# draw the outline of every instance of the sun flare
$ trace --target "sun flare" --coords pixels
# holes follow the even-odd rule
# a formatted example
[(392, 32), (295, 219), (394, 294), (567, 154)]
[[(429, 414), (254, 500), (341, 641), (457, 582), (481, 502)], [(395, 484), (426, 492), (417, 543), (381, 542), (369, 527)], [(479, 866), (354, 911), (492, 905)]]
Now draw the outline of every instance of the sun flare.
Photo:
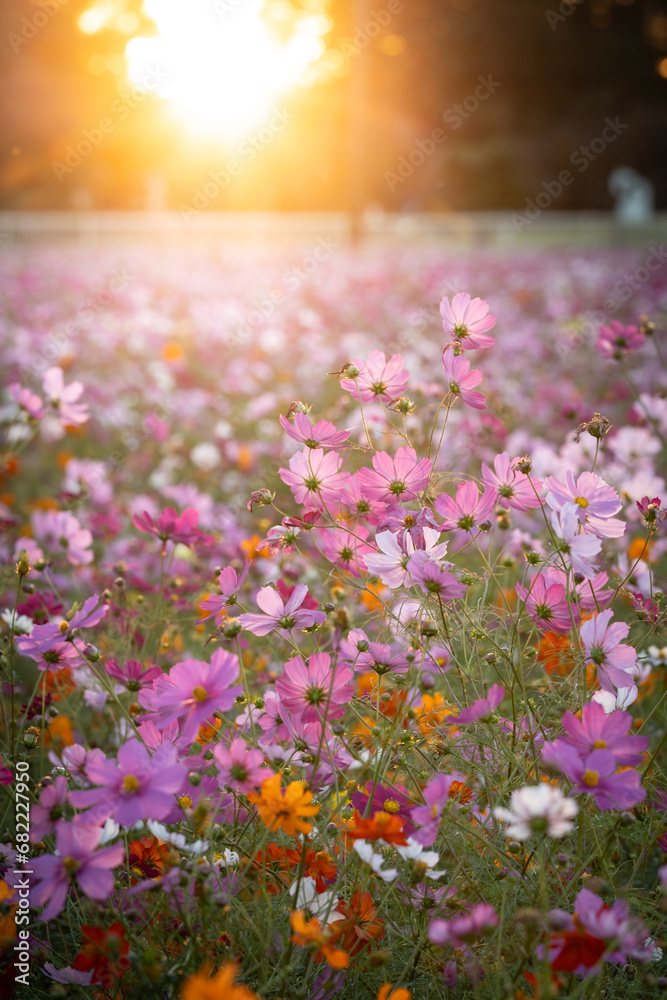
[(162, 78), (155, 90), (158, 96), (169, 101), (178, 117), (194, 132), (205, 137), (232, 141), (260, 125), (275, 111), (281, 96), (295, 87), (308, 82), (308, 71), (326, 50), (323, 38), (331, 27), (330, 18), (321, 11), (298, 12), (284, 0), (268, 3), (261, 0), (144, 0), (143, 13), (155, 23), (156, 35), (136, 36), (128, 41), (125, 51), (129, 78), (139, 87), (150, 72)]

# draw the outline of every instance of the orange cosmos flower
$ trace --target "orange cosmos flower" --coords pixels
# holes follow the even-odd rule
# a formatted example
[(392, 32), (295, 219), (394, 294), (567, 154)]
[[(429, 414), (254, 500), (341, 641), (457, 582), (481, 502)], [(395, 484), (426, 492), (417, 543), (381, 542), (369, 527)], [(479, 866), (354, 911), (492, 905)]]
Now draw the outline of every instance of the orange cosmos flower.
[(411, 994), (409, 990), (400, 987), (390, 993), (392, 989), (391, 984), (386, 983), (378, 989), (377, 1000), (411, 1000)]
[(209, 977), (210, 966), (204, 966), (200, 972), (192, 975), (184, 982), (180, 996), (180, 1000), (259, 1000), (256, 994), (242, 985), (235, 985), (234, 980), (238, 971), (238, 966), (234, 963), (226, 963), (213, 978)]
[(306, 921), (302, 911), (294, 911), (290, 918), (292, 928), (295, 932), (291, 940), (298, 945), (305, 947), (314, 946), (318, 949), (315, 956), (316, 963), (324, 959), (332, 968), (339, 969), (345, 968), (349, 963), (349, 956), (344, 950), (334, 947), (332, 942), (335, 937), (335, 930), (330, 927), (323, 928), (319, 920), (315, 918)]
[(65, 716), (55, 716), (49, 723), (44, 732), (44, 745), (49, 746), (53, 745), (58, 752), (65, 747), (73, 745), (74, 741), (72, 726), (70, 719)]
[(329, 854), (324, 851), (315, 852), (312, 848), (307, 848), (304, 855), (303, 848), (300, 846), (295, 849), (285, 849), (285, 856), (288, 867), (297, 867), (303, 859), (303, 877), (311, 876), (315, 881), (316, 890), (319, 894), (327, 889), (327, 881), (335, 880), (337, 869), (335, 863)]
[(281, 774), (277, 773), (262, 782), (260, 793), (248, 793), (248, 799), (257, 805), (257, 809), (261, 819), (272, 832), (281, 829), (287, 834), (293, 836), (300, 832), (308, 835), (312, 829), (312, 824), (304, 821), (301, 817), (316, 815), (321, 806), (312, 804), (313, 795), (305, 789), (302, 781), (293, 781), (283, 790), (281, 786)]
[(138, 840), (131, 841), (128, 846), (128, 864), (133, 874), (142, 879), (155, 879), (161, 875), (169, 852), (168, 846), (156, 838), (147, 836)]
[(350, 840), (363, 839), (371, 841), (382, 839), (385, 843), (406, 846), (407, 841), (403, 832), (404, 820), (399, 816), (381, 810), (374, 812), (372, 819), (363, 817), (356, 810), (351, 825), (345, 833)]
[(376, 910), (370, 893), (357, 891), (352, 897), (349, 903), (339, 902), (335, 912), (343, 914), (343, 920), (337, 921), (333, 926), (333, 932), (336, 942), (342, 945), (351, 957), (358, 955), (364, 948), (370, 948), (373, 940), (380, 940), (384, 935), (384, 922), (376, 916)]

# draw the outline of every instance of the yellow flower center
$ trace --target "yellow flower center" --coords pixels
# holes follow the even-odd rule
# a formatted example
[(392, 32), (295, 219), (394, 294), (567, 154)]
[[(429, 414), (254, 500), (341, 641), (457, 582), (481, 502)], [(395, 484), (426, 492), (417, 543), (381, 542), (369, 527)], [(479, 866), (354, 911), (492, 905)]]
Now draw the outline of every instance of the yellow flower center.
[(68, 631), (69, 625), (67, 621), (64, 620), (60, 622), (59, 626), (59, 630), (61, 634), (65, 634)]
[(184, 795), (179, 798), (179, 803), (182, 808), (188, 808), (192, 807), (192, 800), (189, 795)]
[(123, 779), (121, 788), (124, 793), (133, 793), (137, 791), (139, 787), (139, 782), (137, 778), (133, 775), (126, 775)]
[(587, 769), (583, 774), (582, 779), (585, 784), (590, 787), (596, 787), (598, 784), (599, 776), (598, 772)]
[(63, 866), (64, 870), (69, 877), (73, 876), (79, 867), (79, 862), (71, 856), (68, 856), (63, 859)]
[(391, 814), (395, 814), (399, 812), (400, 808), (399, 803), (391, 799), (385, 800), (385, 802), (383, 807), (384, 811)]
[(580, 496), (575, 498), (575, 503), (582, 508), (586, 508), (590, 505), (586, 498)]
[(595, 749), (603, 749), (607, 748), (607, 742), (603, 740), (599, 739), (594, 742), (593, 747)]
[(207, 694), (205, 689), (201, 686), (197, 686), (193, 689), (192, 694), (193, 698), (198, 702), (202, 702), (207, 699)]

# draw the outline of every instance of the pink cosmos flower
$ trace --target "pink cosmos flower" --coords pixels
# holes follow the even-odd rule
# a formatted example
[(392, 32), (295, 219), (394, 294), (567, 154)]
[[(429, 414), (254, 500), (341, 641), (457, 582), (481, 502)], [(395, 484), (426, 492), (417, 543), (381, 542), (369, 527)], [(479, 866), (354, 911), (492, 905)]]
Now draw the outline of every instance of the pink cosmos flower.
[(466, 585), (459, 582), (455, 576), (449, 571), (453, 566), (452, 562), (441, 561), (435, 554), (435, 549), (439, 549), (443, 546), (437, 546), (430, 551), (418, 550), (411, 556), (407, 567), (411, 584), (418, 586), (424, 593), (436, 595), (442, 601), (448, 601), (462, 597), (466, 590)]
[(495, 325), (496, 317), (489, 313), (489, 307), (487, 302), (478, 298), (472, 299), (468, 293), (458, 293), (452, 298), (451, 306), (448, 297), (443, 297), (440, 307), (444, 331), (460, 342), (465, 349), (485, 349), (491, 347), (495, 342), (495, 338), (484, 335)]
[(311, 449), (339, 449), (350, 436), (350, 431), (338, 431), (333, 423), (326, 421), (322, 421), (312, 424), (306, 414), (302, 412), (295, 412), (294, 417), (294, 426), (281, 414), (279, 418), (280, 424), (288, 435), (293, 439), (305, 445)]
[(336, 665), (332, 666), (330, 654), (316, 653), (310, 656), (307, 668), (301, 657), (295, 656), (286, 662), (284, 672), (276, 681), (275, 686), (284, 707), (289, 713), (300, 713), (302, 721), (306, 723), (338, 718), (343, 715), (352, 697), (354, 690), (351, 670), (345, 666)]
[(225, 567), (218, 576), (218, 581), (222, 595), (209, 597), (201, 603), (200, 607), (211, 612), (205, 617), (200, 619), (200, 623), (206, 621), (220, 613), (227, 606), (232, 606), (236, 604), (240, 590), (252, 565), (251, 561), (246, 561), (240, 578), (233, 567)]
[(289, 733), (281, 715), (285, 710), (279, 695), (275, 690), (269, 690), (264, 701), (264, 711), (258, 721), (263, 734), (259, 739), (260, 746), (267, 746), (280, 741), (286, 741), (289, 737)]
[(343, 457), (335, 452), (326, 453), (321, 449), (311, 449), (307, 448), (291, 456), (288, 469), (278, 469), (282, 480), (290, 487), (297, 503), (312, 509), (319, 509), (331, 502), (335, 502), (339, 499), (341, 488), (345, 485), (346, 475), (339, 472)]
[(28, 414), (28, 416), (35, 420), (41, 420), (45, 414), (44, 405), (42, 399), (26, 387), (22, 387), (17, 383), (13, 383), (9, 385), (10, 391), (17, 405)]
[(497, 497), (497, 493), (494, 487), (488, 487), (481, 496), (477, 485), (472, 481), (467, 481), (458, 486), (455, 500), (444, 493), (436, 499), (434, 505), (436, 512), (444, 519), (442, 527), (446, 530), (458, 529), (470, 532), (474, 527), (478, 527), (490, 519), (493, 513)]
[(213, 752), (218, 771), (218, 784), (221, 789), (227, 788), (238, 793), (246, 794), (259, 786), (261, 782), (271, 775), (264, 763), (261, 751), (254, 749), (250, 749), (244, 739), (236, 738), (231, 743), (228, 749), (221, 744), (216, 745)]
[(644, 333), (640, 331), (636, 325), (630, 325), (625, 328), (620, 321), (615, 320), (608, 326), (600, 326), (598, 333), (598, 339), (596, 343), (596, 348), (604, 357), (620, 359), (622, 355), (639, 349), (644, 345), (646, 339)]
[(265, 614), (245, 613), (238, 618), (244, 628), (256, 635), (263, 636), (274, 630), (285, 637), (294, 629), (305, 629), (324, 622), (326, 618), (326, 613), (302, 608), (308, 594), (308, 586), (301, 584), (296, 586), (286, 603), (272, 586), (265, 586), (259, 592), (256, 599), (257, 604)]
[(631, 808), (646, 797), (646, 790), (642, 788), (639, 774), (631, 768), (616, 774), (616, 762), (614, 754), (608, 750), (598, 749), (582, 758), (574, 747), (560, 740), (550, 743), (544, 743), (542, 754), (545, 764), (565, 774), (570, 782), (574, 794), (592, 794), (599, 811), (622, 810)]
[(379, 576), (383, 583), (391, 589), (396, 589), (406, 584), (409, 579), (408, 563), (413, 550), (411, 539), (406, 536), (405, 543), (405, 548), (400, 545), (397, 536), (390, 531), (376, 533), (375, 542), (381, 552), (365, 552), (360, 560), (368, 572)]
[(521, 601), (525, 602), (526, 610), (532, 621), (541, 629), (559, 632), (568, 632), (578, 620), (578, 612), (568, 604), (566, 593), (566, 589), (561, 583), (550, 583), (548, 577), (544, 574), (538, 574), (532, 578), (529, 591), (517, 582), (516, 592)]
[(183, 738), (193, 740), (197, 734), (199, 727), (217, 711), (228, 711), (243, 688), (239, 685), (233, 685), (239, 674), (238, 657), (218, 648), (212, 655), (210, 663), (188, 659), (173, 666), (168, 675), (158, 679), (152, 688), (141, 691), (138, 698), (139, 703), (150, 711), (139, 721), (153, 721), (159, 729), (163, 729), (176, 719), (181, 719), (181, 734)]
[(173, 507), (166, 507), (156, 522), (146, 510), (142, 515), (133, 515), (134, 526), (139, 530), (153, 535), (164, 543), (168, 540), (188, 546), (192, 546), (199, 542), (207, 543), (213, 540), (213, 536), (205, 534), (197, 525), (199, 520), (199, 513), (194, 507), (186, 507), (180, 516)]
[(560, 511), (565, 504), (575, 504), (580, 521), (586, 530), (603, 537), (618, 537), (625, 532), (625, 523), (612, 516), (621, 509), (621, 503), (616, 491), (593, 472), (582, 472), (576, 480), (569, 469), (565, 474), (565, 484), (561, 483), (555, 476), (546, 477), (545, 484), (547, 490), (546, 501), (553, 510)]
[(377, 532), (388, 530), (397, 534), (399, 544), (403, 545), (406, 534), (409, 535), (416, 549), (425, 549), (425, 542), (424, 527), (439, 533), (440, 529), (430, 509), (425, 507), (417, 511), (411, 511), (398, 504), (390, 504), (385, 509), (377, 526)]
[(397, 500), (406, 501), (416, 499), (417, 495), (428, 486), (431, 472), (431, 461), (426, 458), (417, 461), (417, 455), (414, 449), (406, 446), (399, 447), (394, 458), (385, 452), (376, 452), (372, 458), (373, 470), (363, 468), (358, 471), (359, 482), (364, 493), (372, 499), (386, 503), (391, 503)]
[(354, 669), (363, 672), (373, 671), (382, 676), (387, 673), (400, 674), (406, 673), (409, 669), (409, 661), (400, 651), (392, 650), (391, 645), (369, 641), (364, 649), (361, 648), (363, 642), (357, 642), (357, 654), (354, 658)]
[[(440, 820), (447, 805), (451, 803), (459, 807), (463, 804), (460, 799), (460, 792), (463, 787), (467, 789), (465, 776), (459, 772), (454, 771), (446, 774), (439, 774), (422, 790), (425, 804), (416, 806), (411, 811), (412, 821), (420, 828), (412, 835), (414, 839), (423, 846), (432, 846), (437, 836)], [(467, 798), (475, 797), (473, 792)]]
[(122, 667), (115, 660), (111, 659), (105, 662), (104, 666), (108, 674), (116, 679), (128, 691), (135, 693), (152, 684), (155, 680), (163, 675), (162, 669), (157, 666), (149, 666), (145, 668), (141, 662), (136, 660), (127, 660)]
[(598, 536), (591, 534), (586, 534), (582, 528), (578, 513), (578, 508), (573, 504), (564, 504), (560, 511), (552, 511), (551, 520), (554, 535), (557, 540), (555, 544), (561, 557), (574, 571), (587, 579), (593, 579), (596, 574), (596, 568), (591, 561), (601, 551), (602, 541)]
[(359, 525), (352, 532), (337, 528), (322, 531), (319, 535), (325, 557), (333, 564), (355, 577), (360, 577), (360, 560), (365, 554), (373, 551), (365, 541), (368, 537), (368, 531), (363, 525)]
[(510, 461), (508, 452), (504, 452), (495, 456), (493, 470), (483, 461), (482, 466), (482, 479), (486, 487), (495, 487), (497, 491), (497, 501), (500, 506), (506, 509), (513, 508), (521, 511), (542, 506), (538, 495), (544, 484), (538, 479), (531, 479), (512, 465), (517, 459)]
[(359, 401), (365, 403), (380, 399), (386, 402), (391, 402), (402, 395), (408, 383), (409, 372), (403, 369), (403, 360), (401, 355), (395, 353), (387, 363), (384, 352), (377, 350), (370, 353), (365, 363), (359, 358), (354, 359), (352, 364), (359, 372), (355, 379), (345, 378), (340, 381), (341, 387)]
[(378, 524), (379, 516), (384, 510), (385, 505), (369, 496), (361, 485), (358, 473), (353, 473), (346, 481), (344, 487), (340, 492), (339, 503), (348, 513), (350, 517), (358, 517), (366, 519), (369, 524)]
[(487, 719), (491, 716), (493, 712), (502, 701), (505, 693), (505, 687), (494, 683), (489, 689), (487, 696), (476, 700), (472, 705), (460, 712), (457, 717), (452, 717), (458, 725)]
[(617, 764), (624, 766), (636, 766), (650, 743), (647, 737), (628, 735), (633, 720), (629, 713), (617, 710), (608, 715), (602, 705), (594, 702), (584, 705), (579, 719), (569, 711), (563, 715), (562, 724), (567, 734), (559, 741), (573, 747), (581, 757), (586, 757), (595, 750), (604, 749), (613, 754)]
[(640, 501), (636, 501), (636, 505), (644, 521), (649, 525), (653, 525), (667, 520), (667, 511), (662, 506), (661, 497), (655, 497), (651, 499), (646, 494)]
[(31, 842), (36, 843), (53, 833), (64, 814), (68, 798), (68, 787), (67, 778), (63, 775), (57, 775), (55, 779), (43, 789), (40, 795), (38, 805), (33, 805), (30, 812), (31, 821), (30, 836)]
[(483, 394), (473, 390), (483, 380), (482, 371), (475, 369), (470, 372), (470, 361), (462, 355), (456, 355), (454, 351), (446, 348), (442, 357), (444, 371), (450, 393), (461, 398), (466, 405), (475, 409), (482, 410), (486, 408), (486, 399)]
[(64, 668), (75, 668), (80, 666), (85, 662), (77, 649), (71, 642), (56, 640), (52, 640), (47, 644), (33, 642), (30, 635), (16, 639), (16, 644), (21, 653), (29, 657), (37, 663), (39, 670), (55, 672)]
[(428, 930), (428, 938), (435, 945), (450, 945), (455, 948), (460, 948), (490, 932), (498, 925), (499, 919), (495, 909), (490, 904), (483, 903), (475, 905), (471, 913), (458, 915), (450, 920), (435, 919), (430, 924)]
[(587, 661), (596, 665), (598, 669), (598, 678), (603, 689), (613, 694), (616, 688), (630, 687), (633, 683), (632, 679), (638, 672), (636, 667), (637, 651), (631, 646), (620, 641), (629, 634), (630, 626), (622, 622), (611, 623), (614, 611), (609, 609), (595, 615), (581, 626), (580, 633)]
[(57, 410), (62, 426), (80, 426), (89, 419), (88, 409), (86, 405), (77, 403), (84, 390), (83, 384), (77, 380), (65, 386), (63, 369), (59, 367), (52, 367), (45, 372), (42, 381), (43, 389), (48, 403)]
[(70, 799), (74, 807), (87, 809), (101, 804), (107, 816), (111, 816), (122, 826), (129, 827), (141, 820), (151, 819), (160, 820), (166, 817), (174, 805), (174, 795), (180, 791), (186, 774), (185, 765), (171, 760), (153, 759), (144, 745), (138, 739), (130, 739), (119, 748), (116, 761), (107, 758), (90, 760), (86, 767), (86, 776), (94, 784), (101, 787), (71, 792)]
[(104, 603), (98, 595), (93, 595), (85, 601), (81, 608), (75, 613), (69, 621), (64, 619), (59, 622), (51, 622), (44, 625), (35, 625), (30, 634), (30, 643), (33, 650), (47, 650), (57, 641), (66, 641), (72, 639), (76, 634), (76, 630), (86, 627), (95, 627), (108, 613), (108, 605)]
[(90, 549), (93, 539), (90, 531), (81, 527), (80, 523), (75, 516), (65, 511), (50, 511), (35, 511), (32, 516), (32, 521), (35, 534), (39, 542), (54, 551), (63, 551), (71, 565), (76, 566), (90, 564), (93, 559), (93, 553)]
[(75, 882), (78, 889), (91, 899), (102, 900), (109, 896), (113, 889), (114, 879), (111, 870), (121, 863), (125, 854), (125, 848), (122, 842), (97, 850), (102, 834), (102, 828), (88, 825), (76, 820), (70, 824), (60, 822), (56, 830), (56, 854), (40, 856), (30, 860), (36, 880), (31, 886), (31, 906), (38, 906), (48, 903), (41, 915), (42, 920), (49, 921), (58, 915), (62, 909), (69, 891), (70, 883)]

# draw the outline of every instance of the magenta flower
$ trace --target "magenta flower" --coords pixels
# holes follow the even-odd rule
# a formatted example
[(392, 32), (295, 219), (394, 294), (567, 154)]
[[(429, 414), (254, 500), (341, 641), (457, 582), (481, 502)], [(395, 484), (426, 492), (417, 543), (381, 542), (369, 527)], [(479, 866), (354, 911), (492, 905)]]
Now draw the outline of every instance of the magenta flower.
[(363, 468), (358, 471), (359, 482), (364, 493), (372, 499), (380, 502), (391, 503), (399, 499), (403, 501), (413, 500), (428, 486), (431, 472), (431, 461), (426, 458), (417, 461), (417, 455), (414, 449), (406, 446), (399, 447), (394, 458), (384, 451), (375, 453), (372, 460), (373, 470)]
[(98, 595), (93, 595), (85, 601), (82, 607), (68, 620), (62, 619), (59, 623), (53, 622), (42, 625), (35, 625), (29, 635), (32, 650), (46, 651), (55, 643), (72, 639), (76, 634), (76, 630), (86, 627), (95, 627), (108, 613), (108, 607), (103, 601), (98, 605), (101, 599)]
[(163, 729), (176, 719), (181, 720), (181, 736), (191, 741), (196, 737), (199, 727), (217, 711), (224, 712), (230, 710), (243, 688), (239, 685), (233, 685), (239, 674), (239, 665), (237, 657), (218, 648), (212, 655), (210, 663), (188, 659), (173, 666), (168, 675), (158, 679), (152, 689), (146, 689), (139, 693), (138, 702), (150, 711), (139, 721), (153, 721), (159, 729)]
[(302, 607), (308, 595), (307, 585), (301, 584), (294, 587), (294, 591), (286, 603), (272, 586), (265, 586), (259, 592), (256, 599), (257, 604), (265, 614), (245, 613), (238, 619), (244, 628), (256, 635), (263, 636), (274, 630), (285, 637), (294, 629), (305, 629), (324, 622), (326, 618), (326, 613), (307, 609)]
[(45, 414), (43, 400), (26, 387), (22, 387), (17, 383), (13, 383), (9, 385), (9, 389), (17, 405), (28, 414), (28, 416), (35, 420), (41, 420)]
[(340, 528), (329, 529), (321, 532), (320, 536), (325, 557), (333, 564), (355, 577), (360, 577), (360, 568), (364, 567), (360, 560), (365, 554), (374, 551), (365, 541), (368, 536), (368, 531), (363, 525), (359, 525), (352, 531), (347, 531)]
[(409, 660), (399, 652), (393, 651), (390, 645), (376, 642), (368, 642), (366, 649), (360, 649), (361, 643), (357, 647), (357, 655), (354, 659), (354, 669), (358, 671), (373, 671), (382, 676), (387, 673), (400, 674), (406, 673), (409, 669)]
[(466, 405), (475, 409), (482, 410), (486, 408), (486, 399), (483, 394), (473, 390), (482, 380), (482, 371), (475, 369), (470, 372), (470, 361), (462, 355), (457, 356), (453, 350), (446, 348), (442, 357), (444, 371), (450, 393), (461, 398)]
[(645, 343), (645, 334), (639, 330), (635, 324), (624, 327), (620, 321), (615, 320), (608, 326), (600, 326), (598, 333), (598, 339), (596, 343), (596, 348), (604, 357), (619, 359), (625, 354), (640, 349)]
[(279, 741), (286, 741), (289, 737), (289, 732), (280, 713), (285, 711), (280, 697), (275, 690), (269, 690), (264, 701), (264, 713), (258, 718), (259, 725), (263, 732), (258, 741), (260, 745), (267, 746)]
[(460, 712), (457, 717), (452, 717), (458, 724), (462, 724), (489, 719), (494, 711), (502, 701), (504, 696), (505, 690), (504, 686), (494, 684), (489, 688), (488, 695), (475, 701), (472, 705)]
[(378, 350), (370, 352), (366, 364), (359, 358), (353, 360), (352, 364), (360, 373), (354, 378), (343, 378), (340, 383), (341, 387), (359, 401), (365, 403), (380, 399), (386, 402), (391, 402), (402, 395), (408, 383), (409, 372), (403, 369), (403, 360), (401, 355), (395, 353), (387, 363), (384, 352)]
[(116, 679), (129, 692), (136, 693), (153, 684), (155, 680), (163, 675), (162, 669), (157, 666), (149, 666), (145, 668), (141, 662), (136, 660), (127, 660), (122, 668), (115, 660), (111, 659), (105, 662), (104, 666), (108, 674)]
[(530, 618), (540, 629), (561, 632), (568, 632), (579, 618), (578, 611), (570, 606), (567, 600), (566, 589), (561, 583), (551, 583), (545, 574), (538, 574), (532, 578), (529, 591), (517, 582), (516, 587), (516, 593), (525, 604), (526, 610)]
[(433, 844), (437, 836), (440, 820), (447, 805), (451, 803), (459, 807), (474, 798), (474, 792), (465, 784), (466, 780), (464, 775), (456, 771), (445, 774), (439, 774), (423, 788), (424, 805), (415, 806), (411, 812), (411, 819), (419, 828), (413, 837), (420, 844), (427, 847)]
[(114, 880), (111, 870), (122, 862), (126, 850), (122, 842), (97, 850), (102, 834), (101, 827), (90, 826), (76, 820), (70, 824), (60, 823), (56, 831), (56, 854), (40, 856), (31, 860), (31, 865), (37, 881), (31, 886), (31, 906), (38, 906), (48, 903), (41, 915), (42, 921), (50, 921), (61, 912), (71, 884), (76, 883), (77, 889), (90, 898), (96, 900), (106, 899), (113, 890)]
[(470, 532), (475, 527), (479, 527), (490, 519), (494, 511), (497, 495), (495, 488), (490, 487), (481, 495), (477, 486), (473, 481), (466, 481), (457, 487), (456, 499), (451, 498), (447, 494), (443, 494), (436, 499), (434, 505), (436, 512), (444, 519), (442, 527), (446, 530), (458, 529)]
[(82, 528), (76, 517), (67, 511), (35, 511), (32, 516), (33, 528), (39, 542), (47, 546), (53, 551), (63, 551), (71, 565), (75, 566), (88, 564), (93, 561), (93, 553), (90, 549), (93, 540), (91, 532), (87, 529)]
[(326, 453), (321, 449), (305, 449), (291, 456), (288, 469), (279, 468), (279, 473), (283, 481), (290, 487), (297, 503), (312, 509), (319, 509), (329, 502), (335, 502), (339, 499), (341, 488), (345, 485), (346, 475), (339, 472), (343, 457), (335, 452)]
[(85, 389), (80, 381), (74, 381), (65, 387), (63, 370), (59, 367), (52, 367), (45, 372), (42, 381), (43, 389), (48, 403), (57, 410), (62, 426), (79, 426), (86, 422), (89, 418), (87, 405), (76, 403)]
[(574, 915), (579, 926), (592, 935), (606, 941), (613, 950), (605, 956), (605, 960), (613, 964), (625, 965), (631, 957), (646, 963), (653, 957), (656, 946), (650, 941), (648, 927), (638, 918), (630, 916), (629, 903), (625, 900), (615, 900), (611, 907), (606, 905), (601, 897), (589, 890), (583, 888), (577, 896), (574, 906)]
[(307, 668), (301, 657), (295, 656), (286, 662), (283, 674), (276, 681), (275, 686), (285, 710), (290, 713), (300, 713), (303, 723), (321, 722), (342, 716), (354, 693), (354, 687), (351, 670), (346, 666), (332, 665), (330, 655), (322, 652), (310, 655)]
[(156, 522), (146, 510), (142, 515), (133, 515), (134, 526), (139, 530), (153, 535), (164, 543), (168, 540), (188, 546), (192, 546), (199, 542), (206, 543), (212, 541), (213, 536), (207, 534), (197, 527), (199, 514), (194, 507), (186, 507), (180, 516), (173, 507), (166, 507)]
[(221, 789), (227, 788), (232, 791), (245, 794), (260, 786), (262, 781), (271, 776), (264, 763), (261, 751), (254, 749), (250, 749), (244, 739), (236, 738), (231, 743), (228, 749), (221, 744), (216, 745), (213, 752), (218, 772), (218, 784)]
[(68, 787), (67, 778), (63, 775), (57, 775), (53, 781), (45, 787), (40, 796), (38, 805), (33, 805), (30, 812), (31, 819), (30, 840), (34, 843), (38, 842), (54, 832), (59, 822), (65, 814), (65, 810), (68, 800)]
[(430, 924), (428, 930), (428, 938), (435, 945), (450, 945), (455, 948), (460, 948), (492, 931), (498, 925), (499, 919), (495, 909), (490, 904), (482, 903), (476, 905), (470, 913), (458, 915), (450, 920), (435, 919)]
[(119, 748), (116, 760), (106, 759), (92, 759), (86, 765), (86, 776), (94, 784), (101, 787), (71, 792), (70, 800), (75, 807), (87, 809), (101, 804), (106, 816), (111, 816), (122, 826), (129, 827), (141, 820), (151, 819), (160, 820), (166, 817), (174, 805), (174, 795), (180, 791), (186, 774), (185, 765), (168, 759), (153, 759), (144, 745), (138, 739), (130, 739)]
[(496, 317), (489, 313), (489, 307), (487, 302), (478, 298), (472, 299), (468, 293), (458, 293), (452, 298), (451, 306), (448, 297), (443, 297), (440, 307), (444, 331), (459, 341), (465, 349), (485, 349), (491, 347), (495, 342), (495, 338), (484, 335), (495, 325)]
[(493, 470), (483, 461), (482, 466), (482, 477), (485, 487), (494, 487), (497, 491), (497, 501), (500, 506), (506, 509), (513, 508), (521, 511), (542, 506), (538, 495), (543, 487), (543, 483), (536, 479), (532, 480), (526, 475), (515, 468), (509, 458), (509, 452), (504, 452), (495, 456)]
[(603, 689), (613, 693), (616, 688), (630, 687), (633, 683), (633, 678), (638, 672), (636, 667), (637, 651), (631, 646), (620, 641), (629, 634), (630, 626), (622, 622), (611, 623), (614, 611), (609, 609), (595, 615), (581, 626), (580, 633), (587, 661), (595, 664), (598, 669), (598, 678)]
[(64, 668), (75, 668), (80, 666), (85, 662), (77, 649), (71, 642), (56, 640), (52, 640), (47, 644), (34, 642), (30, 636), (16, 638), (16, 646), (22, 654), (27, 656), (37, 663), (38, 669), (55, 672)]
[(222, 595), (210, 597), (201, 602), (200, 608), (211, 612), (205, 617), (200, 619), (200, 623), (206, 621), (220, 613), (227, 606), (236, 605), (240, 590), (252, 565), (251, 561), (246, 561), (240, 578), (233, 567), (225, 567), (218, 576), (218, 581)]
[(376, 527), (378, 532), (389, 531), (396, 534), (400, 545), (404, 544), (405, 538), (408, 534), (416, 549), (424, 549), (426, 545), (424, 531), (425, 527), (439, 535), (440, 529), (430, 509), (425, 507), (417, 511), (411, 511), (398, 504), (391, 504), (386, 507)]
[(625, 524), (614, 516), (621, 508), (621, 502), (616, 491), (593, 472), (582, 472), (575, 482), (572, 472), (568, 470), (565, 474), (565, 485), (553, 476), (546, 477), (545, 484), (547, 490), (546, 501), (553, 510), (560, 511), (566, 503), (575, 505), (578, 518), (586, 530), (603, 537), (618, 537), (625, 532)]
[(608, 811), (614, 809), (623, 810), (631, 808), (646, 797), (646, 790), (642, 787), (639, 774), (631, 768), (616, 774), (616, 760), (614, 754), (608, 750), (599, 749), (582, 758), (574, 747), (560, 740), (550, 743), (545, 743), (542, 749), (542, 756), (546, 765), (565, 774), (571, 785), (573, 794), (592, 794), (599, 811)]
[[(398, 816), (404, 821), (403, 832), (407, 838), (414, 833), (415, 827), (411, 820), (411, 812), (413, 805), (409, 797), (408, 790), (402, 785), (386, 787), (380, 784), (374, 785), (373, 781), (368, 781), (364, 789), (359, 788), (351, 796), (352, 803), (361, 816), (371, 816), (377, 811), (381, 811)], [(368, 809), (369, 797), (371, 801), (370, 809)]]
[(586, 757), (595, 750), (605, 749), (612, 753), (617, 764), (624, 766), (633, 766), (639, 763), (649, 744), (649, 739), (641, 736), (627, 735), (632, 724), (632, 718), (629, 713), (617, 710), (608, 715), (601, 704), (594, 702), (583, 705), (580, 719), (568, 710), (561, 720), (567, 734), (559, 741), (574, 748), (581, 757)]
[(662, 508), (661, 497), (655, 497), (651, 499), (646, 494), (640, 501), (636, 501), (636, 505), (644, 521), (649, 525), (653, 525), (657, 522), (664, 522), (667, 518), (667, 510)]
[(351, 431), (338, 431), (333, 423), (326, 421), (322, 421), (312, 424), (306, 414), (302, 412), (295, 412), (294, 417), (294, 427), (284, 415), (279, 416), (280, 424), (288, 435), (293, 439), (303, 444), (309, 449), (339, 449), (349, 437)]
[(449, 562), (443, 562), (434, 557), (433, 551), (416, 550), (412, 555), (408, 564), (408, 569), (411, 584), (418, 586), (424, 593), (436, 596), (442, 601), (448, 601), (462, 597), (466, 590), (466, 585), (459, 582), (455, 576), (449, 571), (454, 565)]

